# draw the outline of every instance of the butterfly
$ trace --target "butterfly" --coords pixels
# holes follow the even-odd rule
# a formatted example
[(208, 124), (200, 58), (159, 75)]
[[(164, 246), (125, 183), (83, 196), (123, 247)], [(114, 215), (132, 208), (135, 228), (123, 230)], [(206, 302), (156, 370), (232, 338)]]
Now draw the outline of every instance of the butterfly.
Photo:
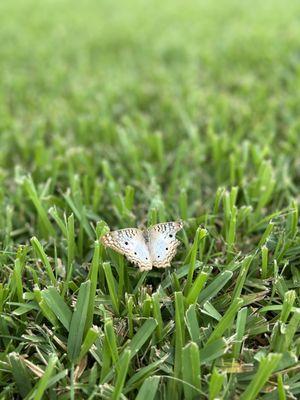
[(101, 242), (107, 247), (111, 248), (117, 252), (126, 256), (129, 261), (137, 265), (141, 271), (151, 270), (152, 267), (165, 268), (170, 265), (170, 263), (176, 253), (177, 248), (180, 243), (180, 241), (176, 239), (176, 233), (183, 228), (182, 222), (166, 222), (154, 225), (148, 229), (142, 230), (135, 228), (129, 228), (113, 231), (108, 233), (101, 238)]

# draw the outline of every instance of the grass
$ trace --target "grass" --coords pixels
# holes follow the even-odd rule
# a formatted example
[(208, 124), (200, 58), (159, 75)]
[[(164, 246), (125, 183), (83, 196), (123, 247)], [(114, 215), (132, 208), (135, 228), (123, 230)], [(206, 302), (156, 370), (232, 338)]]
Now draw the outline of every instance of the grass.
[[(217, 399), (294, 399), (300, 396), (300, 303), (299, 162), (300, 40), (300, 3), (293, 0), (286, 4), (276, 0), (262, 2), (214, 1), (108, 1), (28, 0), (21, 2), (3, 0), (0, 5), (0, 200), (0, 399)], [(98, 239), (108, 230), (178, 219), (184, 220), (184, 229), (178, 236), (182, 243), (170, 269), (141, 273), (121, 256), (103, 247)]]

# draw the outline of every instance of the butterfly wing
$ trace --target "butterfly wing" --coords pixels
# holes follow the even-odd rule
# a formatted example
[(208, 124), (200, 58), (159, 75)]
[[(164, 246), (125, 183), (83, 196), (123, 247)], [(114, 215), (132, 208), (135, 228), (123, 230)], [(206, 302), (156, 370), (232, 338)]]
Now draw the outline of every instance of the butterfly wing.
[(141, 271), (148, 270), (152, 269), (152, 264), (150, 255), (149, 250), (146, 244), (145, 239), (141, 230), (134, 228), (130, 228), (113, 231), (108, 233), (101, 238), (102, 243), (107, 247), (111, 248), (117, 252), (124, 255), (131, 262), (137, 265)]
[(152, 260), (153, 266), (160, 268), (165, 268), (170, 265), (171, 260), (172, 260), (176, 253), (177, 248), (180, 243), (180, 241), (176, 239), (176, 233), (181, 230), (183, 226), (182, 222), (168, 222), (155, 225), (148, 230), (149, 244), (150, 253)]

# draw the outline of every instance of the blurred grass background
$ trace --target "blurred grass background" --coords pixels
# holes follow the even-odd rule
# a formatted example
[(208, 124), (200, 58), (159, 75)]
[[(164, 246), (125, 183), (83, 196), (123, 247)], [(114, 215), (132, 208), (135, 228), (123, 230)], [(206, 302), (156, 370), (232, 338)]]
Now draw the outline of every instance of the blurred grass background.
[[(181, 1), (108, 1), (20, 0), (0, 2), (0, 248), (1, 283), (0, 292), (1, 398), (118, 398), (122, 396), (148, 398), (233, 398), (295, 398), (300, 394), (299, 378), (299, 247), (298, 216), (300, 164), (299, 124), (300, 120), (300, 3), (296, 1)], [(112, 229), (178, 219), (184, 219), (183, 245), (174, 264), (178, 268), (141, 275), (121, 258), (106, 252), (95, 241), (105, 230), (106, 222)], [(133, 336), (148, 331), (142, 323), (148, 318), (149, 335), (133, 351)], [(76, 344), (75, 327), (80, 318), (86, 319), (85, 332)], [(88, 312), (81, 300), (80, 315), (72, 313), (75, 300), (89, 298)], [(185, 372), (193, 361), (202, 368), (193, 377)], [(208, 285), (202, 291), (201, 275)], [(264, 379), (257, 383), (257, 369)], [(30, 384), (22, 389), (25, 378)]]

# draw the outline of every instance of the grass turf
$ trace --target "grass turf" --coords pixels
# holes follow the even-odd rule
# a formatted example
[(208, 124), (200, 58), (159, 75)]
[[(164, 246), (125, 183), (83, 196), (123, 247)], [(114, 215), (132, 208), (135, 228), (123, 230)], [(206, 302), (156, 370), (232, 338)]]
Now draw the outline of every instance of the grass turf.
[[(300, 49), (299, 2), (261, 1), (123, 1), (5, 1), (0, 2), (0, 120), (1, 140), (0, 163), (0, 313), (0, 399), (55, 399), (228, 399), (295, 399), (300, 395), (299, 272), (300, 240), (298, 218), (300, 165), (299, 160)], [(186, 227), (179, 235), (182, 243), (171, 269), (142, 273), (113, 252), (104, 250), (97, 239), (108, 229), (149, 224), (182, 218)]]

